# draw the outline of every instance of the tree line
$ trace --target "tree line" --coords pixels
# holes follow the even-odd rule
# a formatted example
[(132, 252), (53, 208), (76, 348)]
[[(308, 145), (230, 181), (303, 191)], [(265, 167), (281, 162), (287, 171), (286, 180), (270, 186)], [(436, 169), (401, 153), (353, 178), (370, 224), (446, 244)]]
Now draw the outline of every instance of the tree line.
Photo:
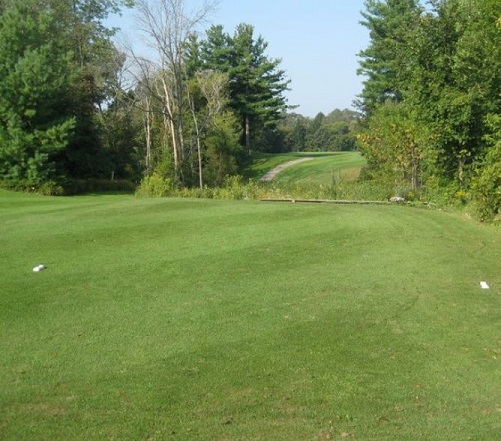
[(273, 144), (281, 151), (308, 151), (312, 152), (317, 151), (349, 151), (357, 149), (357, 145), (356, 134), (358, 130), (360, 118), (360, 114), (354, 110), (346, 109), (335, 109), (326, 115), (320, 111), (315, 117), (310, 118), (291, 112), (287, 113), (282, 120), (279, 126), (280, 130), (280, 138)]
[(126, 42), (119, 50), (111, 39), (117, 30), (104, 25), (109, 16), (134, 5), (132, 0), (0, 0), (0, 75), (0, 184), (5, 187), (42, 190), (56, 193), (74, 185), (77, 180), (126, 180), (138, 182), (143, 178), (154, 175), (178, 187), (211, 186), (220, 185), (228, 175), (238, 174), (254, 151), (349, 150), (355, 147), (354, 134), (358, 113), (348, 110), (337, 110), (326, 116), (320, 112), (315, 118), (307, 118), (293, 112), (285, 97), (290, 83), (279, 59), (270, 58), (266, 53), (268, 44), (262, 36), (256, 36), (252, 25), (240, 23), (231, 34), (218, 24), (202, 29), (215, 4), (207, 0), (196, 10), (188, 12), (182, 0), (139, 0), (135, 2), (137, 38), (145, 43), (139, 51)]
[(149, 50), (139, 52), (131, 45), (118, 49), (111, 40), (116, 30), (106, 27), (106, 18), (133, 4), (132, 0), (0, 0), (0, 185), (56, 193), (74, 185), (73, 180), (110, 179), (138, 182), (152, 175), (177, 187), (219, 186), (229, 175), (238, 174), (254, 151), (270, 152), (360, 149), (369, 162), (364, 177), (389, 184), (404, 196), (475, 204), (485, 219), (498, 216), (501, 206), (501, 1), (497, 0), (366, 0), (361, 22), (370, 32), (370, 45), (360, 53), (359, 73), (365, 77), (363, 90), (357, 102), (358, 112), (338, 109), (325, 116), (322, 112), (310, 119), (296, 113), (285, 97), (290, 84), (280, 60), (267, 56), (267, 42), (248, 24), (241, 24), (231, 33), (219, 25), (203, 28), (215, 5), (208, 0), (199, 8), (188, 13), (182, 0), (136, 0), (137, 26)]
[(365, 76), (364, 87), (357, 104), (364, 117), (364, 129), (359, 135), (360, 148), (368, 160), (369, 166), (365, 174), (372, 179), (393, 183), (398, 192), (413, 197), (439, 198), (476, 205), (485, 219), (495, 217), (501, 210), (501, 2), (497, 0), (432, 0), (424, 4), (416, 0), (366, 0), (362, 23), (370, 32), (370, 44), (360, 55), (359, 73)]

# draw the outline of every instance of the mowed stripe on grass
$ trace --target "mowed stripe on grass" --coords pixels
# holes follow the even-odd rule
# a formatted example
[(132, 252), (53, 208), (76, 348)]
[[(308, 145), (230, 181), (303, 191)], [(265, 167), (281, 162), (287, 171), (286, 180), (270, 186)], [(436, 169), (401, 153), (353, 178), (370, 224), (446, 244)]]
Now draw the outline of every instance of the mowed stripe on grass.
[(336, 152), (338, 153), (325, 154), (316, 156), (312, 161), (305, 163), (300, 163), (281, 172), (275, 178), (278, 183), (285, 184), (307, 184), (326, 185), (331, 184), (336, 180), (353, 181), (357, 179), (363, 166), (366, 164), (366, 159), (358, 152)]
[[(336, 179), (341, 179), (345, 181), (352, 181), (357, 179), (360, 173), (361, 169), (366, 163), (365, 158), (358, 152), (303, 152), (299, 153), (277, 154), (261, 154), (256, 157), (254, 164), (251, 168), (257, 176), (263, 177), (268, 172), (284, 164), (291, 163), (290, 167), (285, 168), (273, 177), (273, 181), (280, 184), (319, 185), (329, 185)], [(293, 165), (292, 161), (297, 161)]]
[[(125, 196), (49, 198), (0, 194), (0, 262), (1, 402), (0, 438), (7, 439), (323, 439), (352, 436), (358, 439), (493, 439), (500, 434), (501, 338), (499, 332), (501, 239), (499, 231), (447, 214), (401, 207), (264, 204), (253, 202), (159, 199), (140, 200)], [(30, 268), (43, 262), (48, 269), (34, 274)], [(479, 281), (488, 280), (491, 290), (480, 290)]]

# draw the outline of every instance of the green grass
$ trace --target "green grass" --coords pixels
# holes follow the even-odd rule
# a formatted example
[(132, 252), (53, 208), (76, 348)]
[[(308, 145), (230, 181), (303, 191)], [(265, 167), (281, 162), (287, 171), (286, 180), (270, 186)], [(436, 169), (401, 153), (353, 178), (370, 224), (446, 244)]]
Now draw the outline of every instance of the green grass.
[(324, 156), (314, 157), (312, 161), (303, 162), (285, 169), (277, 175), (276, 181), (281, 184), (290, 184), (309, 185), (313, 184), (320, 185), (328, 185), (340, 179), (347, 181), (352, 181), (358, 178), (361, 168), (366, 162), (365, 158), (358, 152), (341, 152)]
[(357, 178), (362, 167), (367, 161), (357, 152), (345, 152), (323, 153), (314, 152), (310, 153), (304, 152), (299, 153), (273, 154), (260, 154), (256, 156), (250, 169), (252, 177), (261, 177), (268, 171), (280, 164), (289, 161), (306, 157), (310, 157), (314, 158), (313, 160), (297, 164), (289, 167), (280, 172), (276, 177), (274, 181), (280, 184), (319, 185), (327, 185), (332, 183), (334, 179), (341, 178), (348, 181), (353, 180)]
[[(127, 196), (52, 198), (0, 193), (0, 440), (178, 439), (260, 440), (387, 439), (493, 440), (501, 437), (501, 272), (501, 232), (450, 214), (396, 206), (347, 206), (169, 199), (137, 199)], [(48, 269), (34, 274), (30, 268), (43, 262)], [(489, 281), (491, 290), (480, 290), (479, 281)]]
[(252, 162), (246, 170), (246, 176), (254, 178), (260, 178), (269, 171), (280, 164), (286, 162), (293, 160), (302, 158), (309, 155), (301, 152), (289, 152), (287, 153), (276, 154), (268, 153), (258, 153), (254, 154), (252, 158)]

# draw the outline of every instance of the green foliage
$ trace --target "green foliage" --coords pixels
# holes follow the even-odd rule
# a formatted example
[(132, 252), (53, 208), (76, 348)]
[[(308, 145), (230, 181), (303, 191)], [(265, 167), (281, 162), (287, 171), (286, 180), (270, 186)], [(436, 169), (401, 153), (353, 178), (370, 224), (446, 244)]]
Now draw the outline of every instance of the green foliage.
[(45, 181), (36, 188), (35, 188), (34, 192), (40, 195), (47, 196), (61, 196), (65, 194), (65, 190), (61, 184), (53, 181)]
[(221, 185), (228, 175), (235, 175), (238, 170), (237, 160), (242, 150), (239, 140), (239, 123), (234, 115), (229, 112), (224, 112), (214, 116), (214, 119), (204, 142), (206, 146), (206, 159), (207, 163), (205, 170), (206, 183), (210, 186), (216, 186)]
[(478, 210), (482, 220), (492, 220), (501, 214), (501, 115), (492, 115), (488, 120), (489, 127), (491, 128), (491, 134), (487, 136), (487, 141), (491, 146), (481, 166), (479, 167), (478, 174), (474, 182), (473, 187)]
[(245, 193), (244, 187), (244, 183), (242, 177), (238, 175), (228, 176), (225, 179), (222, 187), (217, 194), (218, 198), (225, 199), (230, 199), (239, 200), (244, 199)]
[(285, 80), (285, 72), (279, 68), (281, 60), (277, 59), (271, 59), (266, 55), (267, 43), (262, 36), (255, 38), (253, 25), (241, 24), (237, 26), (233, 36), (226, 34), (221, 26), (212, 26), (207, 32), (206, 39), (200, 42), (200, 49), (196, 56), (203, 68), (221, 71), (228, 74), (230, 82), (230, 104), (235, 113), (240, 116), (241, 132), (244, 136), (243, 143), (249, 151), (251, 147), (261, 149), (262, 145), (257, 145), (258, 135), (262, 130), (268, 127), (274, 129), (281, 118), (283, 112), (287, 107), (286, 100), (283, 93), (287, 89), (289, 81)]
[(358, 125), (359, 113), (346, 109), (342, 110), (336, 109), (326, 116), (322, 113), (317, 114), (314, 118), (307, 118), (301, 115), (293, 113), (286, 114), (279, 125), (279, 129), (283, 138), (280, 149), (267, 149), (267, 151), (276, 153), (282, 151), (293, 151), (297, 152), (302, 151), (348, 151), (356, 149), (356, 138), (355, 133)]
[(75, 120), (68, 112), (63, 103), (69, 92), (69, 55), (65, 50), (61, 41), (54, 40), (52, 35), (57, 25), (55, 17), (48, 12), (39, 8), (35, 0), (21, 3), (16, 2), (3, 12), (0, 27), (0, 39), (3, 43), (0, 48), (0, 75), (3, 79), (0, 83), (0, 179), (18, 182), (25, 182), (29, 185), (38, 185), (55, 177), (55, 156), (67, 147), (75, 127)]
[(42, 182), (34, 184), (32, 181), (24, 180), (16, 180), (9, 179), (0, 181), (0, 188), (18, 192), (30, 193), (34, 193), (39, 195), (50, 196), (60, 196), (66, 194), (65, 189), (60, 182), (50, 181), (52, 180), (46, 180)]
[(65, 195), (95, 194), (101, 194), (108, 193), (112, 194), (123, 193), (133, 193), (136, 187), (134, 183), (128, 180), (120, 179), (65, 179), (62, 183)]
[(140, 184), (136, 191), (136, 195), (140, 197), (164, 197), (169, 195), (172, 191), (174, 187), (172, 182), (169, 178), (165, 178), (157, 173), (155, 173), (150, 176), (146, 176), (142, 179)]
[(306, 150), (308, 127), (309, 123), (308, 119), (299, 114), (291, 113), (293, 114), (287, 113), (279, 127), (284, 137), (284, 141), (287, 151), (298, 152)]
[(396, 189), (405, 187), (416, 192), (421, 185), (424, 163), (427, 154), (426, 144), (430, 137), (422, 126), (416, 120), (415, 116), (409, 108), (403, 104), (386, 103), (375, 110), (366, 127), (359, 135), (360, 148), (368, 162), (368, 171), (372, 177), (394, 183)]
[(405, 84), (408, 80), (407, 75), (407, 69), (411, 67), (406, 61), (410, 49), (407, 45), (409, 34), (417, 25), (419, 16), (422, 10), (418, 0), (365, 0), (365, 11), (361, 12), (364, 20), (360, 23), (369, 30), (370, 40), (369, 47), (359, 53), (360, 60), (358, 74), (366, 77), (363, 90), (358, 103), (359, 108), (367, 114), (371, 114), (378, 106), (388, 101), (393, 102), (400, 102), (406, 88)]
[(356, 137), (353, 131), (353, 124), (348, 122), (342, 121), (330, 123), (329, 129), (331, 136), (331, 143), (329, 151), (352, 151), (356, 149)]
[[(470, 164), (483, 155), (482, 138), (485, 132), (484, 120), (486, 112), (490, 112), (495, 101), (494, 96), (500, 93), (490, 87), (492, 75), (496, 76), (497, 64), (487, 65), (479, 62), (475, 54), (477, 45), (471, 42), (481, 40), (481, 45), (486, 45), (485, 38), (493, 34), (479, 30), (478, 25), (485, 20), (478, 12), (477, 5), (449, 0), (436, 5), (436, 15), (425, 15), (421, 21), (420, 28), (413, 37), (412, 45), (416, 48), (408, 63), (414, 63), (414, 68), (409, 75), (407, 101), (415, 107), (420, 118), (434, 133), (433, 149), (437, 152), (436, 159), (436, 173), (448, 180), (456, 180), (465, 188), (468, 184), (468, 169)], [(481, 25), (487, 30), (490, 25), (486, 22)]]
[[(495, 116), (501, 114), (501, 35), (496, 22), (501, 13), (501, 3), (495, 0), (444, 0), (430, 3), (425, 10), (412, 1), (366, 1), (365, 24), (371, 31), (371, 44), (367, 50), (362, 52), (361, 72), (368, 76), (362, 95), (362, 107), (366, 112), (366, 127), (361, 136), (362, 148), (369, 162), (368, 174), (392, 181), (399, 179), (399, 169), (407, 176), (413, 175), (412, 188), (426, 193), (431, 198), (453, 204), (465, 204), (479, 198), (481, 211), (488, 210), (485, 204), (492, 204), (493, 212), (483, 214), (484, 218), (492, 217), (496, 210), (496, 172), (489, 166), (497, 161), (496, 144), (487, 140), (491, 129), (487, 123), (489, 114)], [(403, 104), (404, 113), (395, 112), (390, 121), (387, 117), (389, 105), (385, 102), (389, 99)], [(400, 23), (394, 13), (400, 7), (408, 8), (409, 15), (403, 14)], [(411, 154), (412, 146), (417, 146), (416, 154)], [(486, 166), (485, 175), (477, 171)], [(418, 166), (413, 173), (412, 163)]]
[(102, 24), (110, 12), (118, 12), (119, 7), (130, 2), (118, 0), (79, 0), (68, 2), (57, 0), (29, 0), (22, 2), (6, 2), (1, 11), (0, 32), (0, 75), (2, 79), (0, 86), (0, 179), (16, 181), (22, 186), (26, 184), (38, 187), (45, 183), (63, 176), (80, 177), (108, 176), (112, 169), (108, 156), (102, 149), (99, 125), (97, 121), (97, 110), (110, 96), (111, 80), (116, 71), (116, 52), (110, 39), (113, 32)]

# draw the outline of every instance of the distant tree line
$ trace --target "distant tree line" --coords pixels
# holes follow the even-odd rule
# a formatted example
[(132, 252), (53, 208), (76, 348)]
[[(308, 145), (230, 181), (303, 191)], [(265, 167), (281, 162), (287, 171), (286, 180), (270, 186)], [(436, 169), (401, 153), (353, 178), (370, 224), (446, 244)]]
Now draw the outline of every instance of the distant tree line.
[(499, 214), (501, 207), (501, 2), (497, 0), (432, 0), (423, 4), (416, 0), (366, 0), (362, 24), (370, 31), (370, 44), (360, 55), (360, 74), (365, 76), (364, 88), (357, 105), (364, 116), (364, 130), (359, 134), (360, 147), (370, 164), (365, 174), (372, 179), (394, 183), (396, 191), (415, 197), (440, 197), (452, 201), (474, 203), (479, 209), (483, 218), (492, 218)]
[(335, 109), (327, 115), (320, 112), (314, 118), (310, 118), (294, 113), (288, 113), (284, 117), (279, 125), (279, 131), (280, 137), (279, 141), (272, 144), (284, 151), (348, 151), (355, 150), (357, 146), (356, 134), (358, 130), (360, 115), (358, 112), (348, 109)]

